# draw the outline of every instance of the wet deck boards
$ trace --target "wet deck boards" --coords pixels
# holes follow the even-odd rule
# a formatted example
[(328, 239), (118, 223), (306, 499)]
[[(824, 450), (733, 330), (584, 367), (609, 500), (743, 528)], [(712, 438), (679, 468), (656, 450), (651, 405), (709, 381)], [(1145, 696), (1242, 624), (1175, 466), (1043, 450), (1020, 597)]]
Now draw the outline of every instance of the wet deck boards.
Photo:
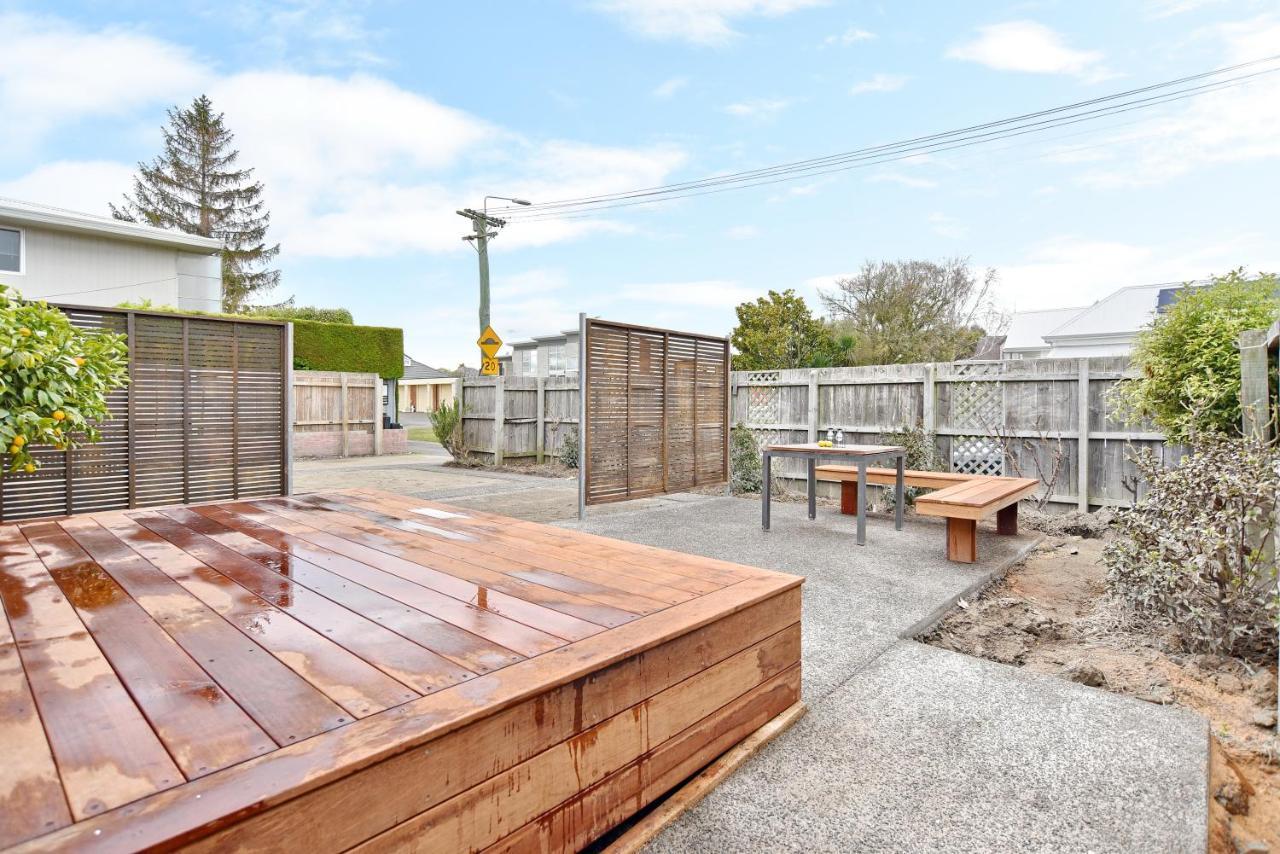
[(126, 850), (148, 848), (336, 850), (577, 850), (662, 794), (799, 701), (800, 578), (374, 491), (348, 490), (283, 498), (107, 513), (0, 527), (0, 848)]

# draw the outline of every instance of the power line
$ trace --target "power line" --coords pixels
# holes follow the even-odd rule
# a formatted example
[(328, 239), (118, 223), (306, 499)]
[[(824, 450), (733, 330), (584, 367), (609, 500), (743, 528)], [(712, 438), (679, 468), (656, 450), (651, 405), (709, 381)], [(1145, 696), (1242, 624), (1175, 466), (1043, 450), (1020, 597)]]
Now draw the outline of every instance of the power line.
[[(1279, 60), (1280, 54), (1270, 57), (1071, 104), (950, 131), (795, 162), (656, 187), (549, 202), (512, 210), (512, 221), (561, 218), (571, 213), (578, 217), (597, 211), (771, 184), (908, 159), (921, 155), (964, 148), (1157, 106), (1245, 84), (1258, 77), (1280, 71), (1280, 66), (1166, 91), (1171, 88)], [(1144, 98), (1132, 97), (1150, 92), (1158, 93)], [(1094, 109), (1080, 109), (1102, 104)]]

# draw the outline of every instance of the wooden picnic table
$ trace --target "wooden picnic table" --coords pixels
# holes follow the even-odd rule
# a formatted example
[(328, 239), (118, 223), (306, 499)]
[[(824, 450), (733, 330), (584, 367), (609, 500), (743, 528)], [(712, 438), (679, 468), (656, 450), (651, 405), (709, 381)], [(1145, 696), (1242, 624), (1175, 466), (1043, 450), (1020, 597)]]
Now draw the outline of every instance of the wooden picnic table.
[(900, 446), (872, 445), (834, 445), (826, 448), (816, 443), (768, 445), (763, 452), (762, 526), (765, 531), (770, 529), (771, 462), (773, 457), (790, 457), (806, 459), (807, 465), (807, 484), (808, 516), (810, 520), (816, 519), (816, 467), (820, 458), (832, 458), (854, 463), (858, 467), (856, 541), (858, 545), (865, 545), (867, 468), (872, 462), (894, 460), (896, 467), (895, 500), (895, 530), (901, 530), (903, 522), (905, 448)]

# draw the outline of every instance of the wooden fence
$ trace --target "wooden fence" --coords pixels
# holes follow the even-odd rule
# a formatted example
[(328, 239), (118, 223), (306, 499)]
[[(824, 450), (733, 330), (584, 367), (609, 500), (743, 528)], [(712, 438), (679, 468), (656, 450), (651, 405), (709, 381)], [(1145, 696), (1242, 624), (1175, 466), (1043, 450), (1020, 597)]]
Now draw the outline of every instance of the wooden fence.
[[(917, 424), (936, 435), (939, 452), (952, 470), (992, 474), (1011, 473), (1016, 464), (1024, 476), (1039, 476), (1034, 460), (1041, 459), (1046, 477), (1056, 456), (1062, 461), (1048, 501), (1086, 506), (1128, 506), (1144, 492), (1126, 452), (1131, 448), (1153, 448), (1173, 461), (1181, 452), (1177, 447), (1165, 448), (1163, 435), (1150, 429), (1133, 429), (1119, 418), (1107, 400), (1110, 389), (1129, 374), (1127, 357), (1046, 359), (743, 372), (733, 372), (732, 422), (750, 427), (760, 442), (815, 441), (831, 429), (843, 429), (847, 443), (879, 441), (886, 433)], [(785, 477), (804, 479), (803, 469), (791, 460), (776, 462), (774, 470)]]
[(576, 376), (540, 378), (503, 376), (492, 378), (455, 379), (455, 399), (463, 401), (463, 438), (468, 450), (482, 461), (497, 464), (512, 458), (534, 458), (541, 463), (546, 457), (558, 455), (567, 436), (577, 432), (579, 404), (579, 384)]
[(728, 478), (729, 413), (728, 408), (729, 342), (725, 339), (584, 318), (583, 341), (586, 428), (583, 432), (581, 450), (582, 471), (581, 500), (586, 505), (620, 501), (707, 484), (724, 483)]
[(294, 452), (299, 457), (342, 457), (383, 453), (382, 383), (377, 374), (321, 371), (295, 371), (293, 383), (294, 407)]
[(290, 489), (287, 377), (291, 370), (290, 325), (275, 321), (240, 320), (75, 306), (59, 306), (76, 327), (125, 333), (128, 343), (130, 384), (109, 394), (108, 405), (115, 418), (102, 425), (102, 441), (67, 452), (44, 446), (33, 450), (41, 465), (35, 473), (0, 474), (0, 522), (95, 511), (287, 494)]

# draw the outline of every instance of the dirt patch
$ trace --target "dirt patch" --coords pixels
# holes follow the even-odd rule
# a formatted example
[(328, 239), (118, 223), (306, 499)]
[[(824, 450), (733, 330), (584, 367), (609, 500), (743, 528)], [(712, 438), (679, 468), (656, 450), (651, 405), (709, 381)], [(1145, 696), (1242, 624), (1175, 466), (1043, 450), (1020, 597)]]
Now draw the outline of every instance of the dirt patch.
[(1211, 852), (1280, 851), (1280, 741), (1275, 734), (1276, 668), (1227, 657), (1186, 654), (1165, 625), (1140, 618), (1108, 594), (1100, 557), (1106, 533), (1101, 536), (1053, 536), (1022, 564), (972, 602), (964, 602), (922, 640), (936, 646), (1046, 673), (1158, 704), (1175, 704), (1198, 712), (1210, 720), (1213, 737), (1210, 789)]

